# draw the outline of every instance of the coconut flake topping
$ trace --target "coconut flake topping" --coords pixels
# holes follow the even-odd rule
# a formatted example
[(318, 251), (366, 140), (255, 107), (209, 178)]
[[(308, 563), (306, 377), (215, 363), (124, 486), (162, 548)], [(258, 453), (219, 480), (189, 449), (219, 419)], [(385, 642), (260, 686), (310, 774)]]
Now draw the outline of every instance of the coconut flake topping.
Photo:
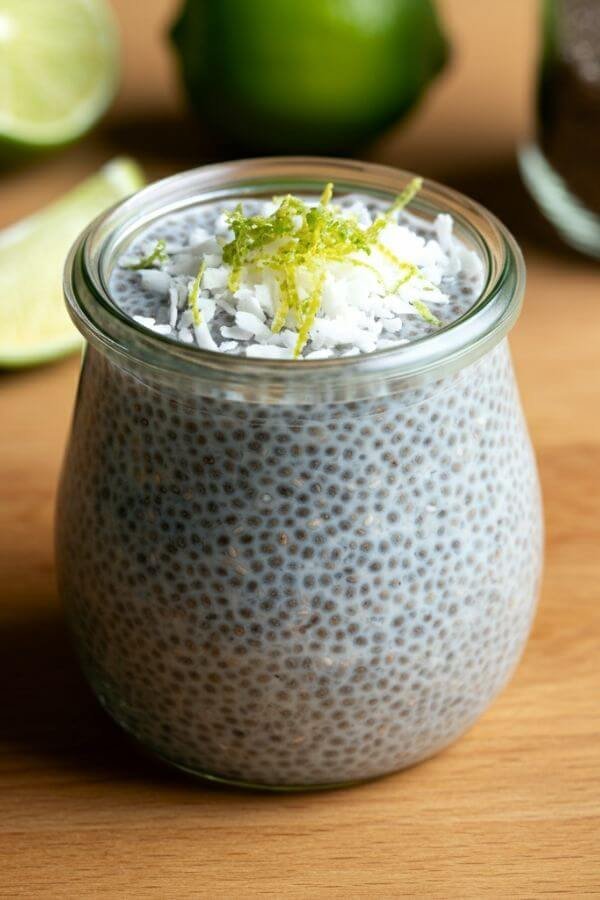
[(483, 274), (480, 259), (452, 235), (453, 219), (441, 213), (431, 225), (402, 212), (420, 188), (422, 179), (414, 179), (387, 210), (371, 212), (361, 197), (347, 196), (341, 206), (332, 202), (333, 185), (326, 186), (319, 200), (305, 201), (291, 195), (261, 204), (255, 214), (246, 216), (241, 203), (218, 216), (214, 235), (199, 227), (190, 233), (188, 247), (169, 247), (164, 238), (145, 248), (141, 260), (121, 260), (121, 268), (136, 270), (142, 288), (156, 296), (155, 316), (133, 316), (143, 327), (204, 349), (266, 359), (319, 359), (363, 353), (407, 343), (401, 332), (407, 316), (417, 316), (434, 328), (443, 324), (430, 306), (448, 304), (450, 297), (443, 289), (443, 280), (461, 275), (470, 282), (474, 292), (480, 290)]

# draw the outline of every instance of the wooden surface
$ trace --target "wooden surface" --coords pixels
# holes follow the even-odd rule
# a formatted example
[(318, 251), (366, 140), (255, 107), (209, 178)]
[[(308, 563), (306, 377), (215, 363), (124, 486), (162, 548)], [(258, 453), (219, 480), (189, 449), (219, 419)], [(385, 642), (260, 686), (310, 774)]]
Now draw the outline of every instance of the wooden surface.
[[(599, 268), (562, 248), (532, 211), (514, 170), (513, 145), (528, 130), (536, 3), (455, 0), (441, 4), (455, 48), (455, 62), (406, 129), (379, 142), (374, 157), (421, 171), (473, 193), (508, 222), (525, 249), (529, 270), (528, 301), (512, 342), (525, 405), (540, 465), (547, 515), (547, 563), (540, 611), (523, 661), (510, 687), (466, 737), (436, 758), (412, 770), (366, 786), (335, 793), (271, 796), (206, 788), (140, 757), (98, 708), (79, 675), (66, 635), (53, 581), (52, 511), (56, 481), (77, 382), (77, 359), (29, 372), (0, 376), (0, 683), (2, 687), (0, 777), (0, 896), (25, 898), (418, 897), (451, 898), (595, 896), (600, 894), (600, 280)], [(141, 154), (152, 176), (201, 162), (207, 152), (183, 119), (174, 77), (160, 32), (174, 11), (169, 0), (140, 2), (118, 0), (126, 57), (123, 92), (108, 121), (78, 147), (19, 173), (0, 176), (0, 225), (41, 204), (118, 151)]]

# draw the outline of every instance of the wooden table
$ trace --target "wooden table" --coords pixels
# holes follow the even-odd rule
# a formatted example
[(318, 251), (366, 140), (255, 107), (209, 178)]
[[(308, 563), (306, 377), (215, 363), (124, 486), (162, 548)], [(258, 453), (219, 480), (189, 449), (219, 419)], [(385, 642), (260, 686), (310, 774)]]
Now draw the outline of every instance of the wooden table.
[[(600, 892), (600, 282), (598, 267), (561, 247), (533, 211), (519, 183), (512, 157), (514, 143), (527, 129), (535, 28), (535, 4), (512, 0), (501, 3), (455, 0), (441, 4), (457, 52), (453, 66), (406, 129), (381, 141), (373, 156), (447, 180), (485, 201), (512, 227), (525, 250), (529, 268), (528, 301), (512, 342), (527, 413), (540, 465), (547, 515), (547, 566), (539, 615), (523, 661), (510, 687), (468, 735), (440, 756), (412, 770), (362, 787), (333, 793), (273, 796), (215, 789), (174, 774), (138, 755), (100, 711), (80, 676), (66, 636), (53, 582), (52, 513), (56, 481), (77, 382), (77, 360), (0, 378), (0, 674), (3, 698), (0, 714), (0, 896), (14, 898), (428, 897), (451, 898), (597, 896)], [(116, 151), (129, 150), (142, 155), (152, 176), (198, 163), (204, 157), (182, 121), (168, 57), (157, 35), (174, 10), (171, 1), (136, 2), (119, 0), (126, 56), (123, 92), (111, 116), (97, 133), (65, 154), (0, 179), (0, 218), (6, 223), (50, 198)]]

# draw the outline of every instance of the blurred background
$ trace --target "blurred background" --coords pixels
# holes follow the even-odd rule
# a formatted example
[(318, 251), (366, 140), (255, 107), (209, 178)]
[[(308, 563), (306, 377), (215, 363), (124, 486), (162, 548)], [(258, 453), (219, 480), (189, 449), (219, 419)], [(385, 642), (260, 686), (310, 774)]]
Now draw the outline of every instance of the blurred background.
[[(377, 0), (376, 4), (354, 0), (293, 3), (177, 0), (107, 0), (116, 17), (120, 43), (120, 72), (116, 97), (97, 126), (70, 148), (24, 164), (28, 156), (16, 153), (17, 168), (0, 168), (0, 227), (51, 200), (113, 156), (125, 153), (139, 159), (149, 179), (210, 161), (268, 152), (330, 152), (374, 160), (415, 171), (458, 187), (491, 207), (524, 240), (558, 249), (552, 231), (536, 213), (518, 175), (516, 153), (536, 132), (538, 86), (542, 59), (547, 62), (557, 40), (577, 42), (579, 55), (588, 35), (588, 97), (546, 77), (546, 120), (567, 91), (558, 115), (574, 109), (577, 125), (567, 134), (567, 147), (578, 146), (580, 159), (570, 162), (571, 177), (581, 170), (581, 155), (585, 155), (587, 184), (596, 181), (600, 139), (594, 129), (581, 134), (582, 118), (589, 117), (600, 131), (600, 5), (594, 0), (507, 0), (484, 3), (472, 0)], [(570, 25), (552, 18), (558, 6), (567, 9)], [(592, 239), (600, 243), (597, 219)], [(571, 34), (578, 22), (582, 34)]]
[[(193, 0), (144, 0), (106, 0), (116, 17), (120, 39), (120, 75), (116, 98), (93, 131), (67, 150), (15, 170), (0, 167), (0, 226), (40, 206), (117, 154), (128, 153), (141, 161), (149, 179), (218, 159), (273, 152), (329, 152), (375, 160), (419, 172), (469, 192), (528, 237), (552, 240), (550, 231), (534, 213), (517, 174), (516, 151), (536, 130), (538, 86), (542, 60), (549, 60), (553, 28), (563, 43), (588, 40), (587, 78), (588, 96), (569, 87), (546, 78), (545, 118), (570, 110), (579, 125), (567, 134), (568, 153), (580, 156), (570, 164), (570, 177), (577, 179), (584, 155), (587, 184), (597, 179), (600, 122), (600, 6), (596, 0), (509, 0), (481, 3), (476, 0), (377, 0), (376, 4), (354, 0), (293, 3)], [(594, 119), (595, 129), (580, 133), (584, 116)], [(560, 9), (568, 11), (570, 25), (551, 17)], [(338, 44), (345, 52), (331, 51)]]
[[(359, 148), (360, 155), (416, 171), (474, 191), (488, 203), (505, 194), (504, 184), (512, 174), (511, 190), (522, 194), (514, 163), (516, 143), (527, 137), (533, 127), (534, 93), (540, 27), (539, 4), (520, 0), (484, 3), (477, 0), (439, 0), (438, 7), (441, 26), (452, 50), (445, 69), (434, 79), (422, 102), (407, 120), (390, 129), (370, 146)], [(28, 212), (65, 190), (115, 154), (126, 152), (140, 159), (151, 179), (220, 157), (202, 122), (202, 114), (192, 115), (179, 75), (178, 59), (167, 33), (182, 6), (177, 0), (110, 0), (118, 21), (121, 38), (121, 81), (116, 100), (99, 126), (78, 144), (53, 157), (23, 168), (0, 174), (0, 225)]]
[[(223, 0), (117, 0), (0, 0), (0, 229), (55, 201), (84, 180), (86, 186), (44, 217), (0, 239), (0, 368), (25, 367), (61, 357), (79, 348), (78, 337), (66, 317), (60, 286), (60, 271), (68, 248), (86, 222), (143, 182), (214, 161), (260, 155), (311, 153), (359, 158), (399, 167), (449, 184), (485, 204), (512, 229), (532, 261), (547, 254), (577, 260), (566, 245), (600, 258), (600, 192), (597, 184), (600, 153), (600, 0), (507, 0), (484, 3), (473, 0)], [(89, 180), (109, 160), (126, 157), (129, 162)], [(37, 261), (33, 273), (27, 263), (33, 253)]]
[[(423, 99), (398, 126), (383, 127), (379, 137), (337, 148), (342, 152), (414, 170), (470, 192), (519, 229), (540, 227), (546, 238), (550, 233), (533, 215), (516, 171), (515, 150), (533, 131), (538, 56), (541, 44), (540, 5), (534, 1), (510, 0), (482, 3), (477, 0), (438, 0), (438, 21), (449, 50), (445, 67), (437, 75), (423, 71), (421, 87), (425, 87)], [(17, 170), (0, 172), (0, 226), (52, 199), (116, 154), (128, 153), (140, 160), (150, 178), (247, 151), (244, 146), (221, 146), (215, 139), (214, 115), (203, 120), (202, 108), (194, 114), (180, 78), (180, 57), (167, 33), (183, 6), (178, 0), (109, 0), (117, 17), (121, 40), (121, 79), (116, 99), (99, 125), (76, 146)], [(429, 67), (434, 68), (440, 48), (425, 47)], [(297, 143), (292, 138), (274, 149), (293, 153)], [(211, 23), (217, 43), (227, 23)], [(410, 67), (417, 65), (424, 48), (410, 57)], [(226, 108), (220, 110), (223, 121), (235, 115)], [(187, 33), (196, 36), (193, 22), (187, 25)], [(262, 89), (258, 78), (249, 91)], [(241, 25), (231, 22), (229, 27), (236, 31)], [(309, 28), (306, 40), (315, 40)], [(433, 30), (431, 23), (425, 22), (425, 30)], [(246, 4), (258, 8), (271, 4)]]

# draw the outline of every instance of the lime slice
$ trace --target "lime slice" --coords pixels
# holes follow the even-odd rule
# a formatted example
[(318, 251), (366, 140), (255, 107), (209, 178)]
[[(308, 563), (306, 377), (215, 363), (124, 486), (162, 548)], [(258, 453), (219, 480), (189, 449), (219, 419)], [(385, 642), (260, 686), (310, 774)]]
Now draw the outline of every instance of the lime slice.
[(113, 161), (48, 207), (0, 232), (0, 367), (19, 367), (44, 362), (72, 352), (81, 345), (82, 339), (70, 321), (62, 296), (62, 267), (69, 248), (83, 228), (104, 209), (136, 190), (143, 184), (143, 176), (138, 166), (131, 160), (123, 158)]
[(73, 140), (90, 128), (104, 111), (115, 93), (118, 75), (118, 40), (114, 18), (104, 0), (0, 0), (0, 155), (15, 156), (20, 151), (56, 147)]

